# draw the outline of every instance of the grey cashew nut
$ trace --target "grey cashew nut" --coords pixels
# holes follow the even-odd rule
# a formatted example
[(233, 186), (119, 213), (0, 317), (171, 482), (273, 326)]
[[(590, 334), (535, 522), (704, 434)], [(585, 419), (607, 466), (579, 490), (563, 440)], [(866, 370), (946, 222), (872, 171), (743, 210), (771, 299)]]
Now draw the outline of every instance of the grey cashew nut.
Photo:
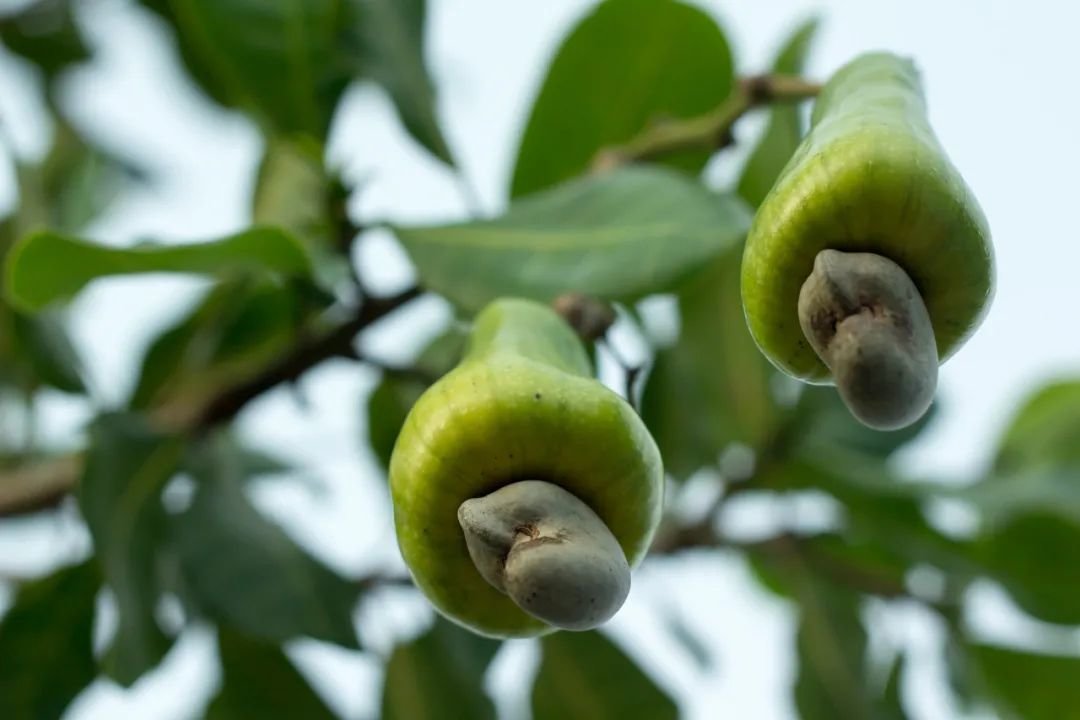
[(869, 253), (849, 253), (828, 249), (816, 255), (813, 270), (801, 288), (798, 311), (802, 331), (814, 350), (831, 371), (842, 399), (855, 417), (870, 427), (885, 430), (901, 428), (918, 420), (927, 410), (933, 399), (937, 383), (938, 357), (933, 327), (924, 302), (912, 280), (898, 264), (882, 256)]
[(458, 516), (473, 563), (487, 582), (507, 595), (526, 612), (554, 626), (569, 630), (588, 630), (606, 622), (619, 610), (629, 593), (630, 570), (626, 557), (614, 536), (598, 515), (575, 495), (552, 483), (526, 480), (508, 485), (484, 497), (467, 500), (459, 507)]

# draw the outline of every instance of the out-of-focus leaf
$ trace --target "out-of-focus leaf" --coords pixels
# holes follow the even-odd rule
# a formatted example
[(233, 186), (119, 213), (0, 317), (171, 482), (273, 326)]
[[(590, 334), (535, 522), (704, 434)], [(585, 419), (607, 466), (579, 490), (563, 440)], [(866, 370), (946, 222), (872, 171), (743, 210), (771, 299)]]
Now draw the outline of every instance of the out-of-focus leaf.
[(673, 700), (662, 690), (628, 657), (615, 645), (598, 632), (559, 632), (542, 638), (542, 660), (532, 693), (533, 720), (563, 720), (567, 718), (646, 718), (653, 720), (678, 717), (678, 710)]
[(441, 618), (437, 618), (431, 629), (414, 640), (396, 647), (387, 665), (380, 717), (384, 720), (439, 720), (450, 717), (475, 719), (496, 718), (494, 705), (483, 689), (484, 674), (500, 645), (497, 641), (475, 635)]
[(159, 627), (154, 616), (159, 594), (156, 566), (165, 523), (161, 492), (178, 468), (183, 446), (182, 441), (152, 432), (138, 416), (123, 414), (107, 414), (99, 417), (92, 426), (85, 468), (78, 492), (79, 504), (90, 531), (106, 581), (115, 594), (119, 612), (119, 624), (113, 644), (104, 664), (105, 671), (120, 683), (130, 685), (160, 660), (171, 643)]
[(0, 41), (11, 51), (36, 65), (50, 80), (70, 65), (89, 59), (91, 53), (74, 18), (73, 10), (74, 0), (35, 0), (13, 13), (1, 12), (0, 17)]
[[(738, 184), (738, 194), (754, 207), (760, 205), (800, 142), (805, 131), (798, 106), (775, 106), (770, 110), (768, 124), (763, 135), (747, 160)], [(805, 62), (819, 25), (818, 19), (813, 18), (800, 24), (785, 42), (771, 68), (776, 73), (794, 75), (802, 73)]]
[(873, 710), (875, 702), (867, 675), (866, 645), (867, 636), (859, 614), (859, 595), (816, 578), (807, 567), (796, 567), (791, 571), (798, 575), (797, 588), (800, 616), (796, 642), (799, 670), (794, 689), (795, 701), (801, 720), (861, 720), (874, 717)]
[(418, 373), (414, 374), (385, 374), (370, 396), (367, 406), (368, 434), (372, 450), (384, 468), (388, 467), (394, 445), (409, 411), (431, 382), (449, 371), (458, 363), (464, 351), (468, 335), (456, 326), (435, 337), (421, 353), (413, 364)]
[(78, 565), (64, 568), (43, 579), (29, 583), (20, 589), (14, 605), (0, 621), (0, 694), (0, 716), (8, 720), (59, 720), (69, 704), (97, 675), (97, 666), (93, 655), (92, 636), (96, 597), (100, 586), (100, 576), (95, 562), (88, 561)]
[(1080, 657), (1039, 654), (984, 644), (969, 645), (967, 655), (983, 680), (986, 691), (1004, 717), (1016, 720), (1080, 720)]
[(272, 138), (267, 141), (267, 147), (258, 171), (252, 204), (253, 221), (256, 225), (280, 227), (313, 247), (326, 246), (332, 239), (333, 225), (329, 214), (332, 188), (331, 179), (323, 165), (321, 148), (315, 142), (291, 141), (280, 138)]
[[(602, 148), (624, 143), (653, 123), (701, 114), (715, 107), (730, 94), (733, 84), (733, 62), (726, 37), (715, 21), (699, 9), (671, 0), (613, 0), (602, 3), (579, 23), (557, 51), (536, 100), (521, 141), (510, 191), (514, 197), (530, 194), (581, 174)], [(709, 158), (707, 149), (675, 155), (667, 161), (690, 172), (699, 172)]]
[(437, 119), (433, 84), (424, 63), (423, 44), (427, 0), (365, 0), (359, 25), (362, 37), (364, 74), (386, 89), (394, 103), (405, 127), (414, 138), (437, 157), (450, 165), (455, 164)]
[(879, 711), (880, 720), (907, 720), (908, 716), (903, 703), (901, 682), (905, 667), (905, 655), (899, 654), (890, 670), (884, 691), (882, 705)]
[(755, 344), (747, 328), (742, 309), (739, 287), (740, 247), (735, 247), (713, 261), (680, 288), (681, 333), (675, 346), (658, 351), (642, 397), (642, 415), (661, 450), (667, 472), (682, 480), (701, 467), (715, 465), (721, 453), (732, 443), (742, 443), (759, 450), (772, 433), (779, 414), (770, 386), (775, 373)]
[(26, 316), (19, 313), (12, 313), (12, 326), (17, 349), (30, 364), (37, 379), (59, 390), (70, 393), (86, 393), (86, 388), (82, 375), (82, 363), (68, 337), (59, 315), (50, 312), (32, 316)]
[(351, 3), (343, 0), (177, 0), (140, 0), (164, 19), (176, 30), (179, 52), (188, 70), (204, 91), (219, 103), (250, 113), (272, 134), (306, 134), (321, 142), (325, 137), (337, 102), (356, 70), (357, 52), (349, 47), (348, 36), (356, 19)]
[(133, 408), (168, 407), (180, 416), (188, 416), (190, 411), (200, 408), (221, 389), (241, 380), (285, 352), (292, 342), (303, 318), (298, 296), (289, 287), (270, 281), (239, 278), (218, 284), (188, 316), (156, 338), (144, 356), (138, 381), (131, 402)]
[(440, 227), (397, 228), (397, 234), (416, 266), (424, 287), (444, 295), (466, 311), (477, 311), (497, 296), (519, 296), (548, 301), (565, 292), (580, 291), (602, 299), (632, 299), (668, 289), (698, 266), (733, 246), (748, 228), (749, 212), (743, 203), (732, 196), (717, 196), (690, 179), (661, 168), (638, 167), (575, 181), (514, 203), (504, 216), (494, 219)]
[(307, 720), (332, 720), (335, 715), (277, 646), (247, 637), (226, 628), (220, 628), (218, 635), (219, 652), (223, 678), (221, 687), (206, 711), (205, 720), (266, 720), (270, 718), (293, 718)]
[(241, 456), (227, 442), (220, 440), (193, 465), (192, 472), (199, 486), (190, 509), (172, 519), (172, 534), (179, 555), (186, 588), (196, 606), (212, 619), (253, 637), (280, 643), (297, 637), (310, 637), (354, 648), (358, 646), (352, 615), (359, 596), (359, 586), (340, 577), (303, 551), (276, 525), (264, 518), (252, 505), (242, 490), (246, 479)]
[(1063, 381), (1050, 384), (1033, 394), (1015, 415), (1011, 424), (1000, 441), (993, 469), (996, 474), (1001, 475), (1044, 467), (1080, 469), (1080, 412), (1080, 381)]
[(5, 278), (8, 297), (19, 308), (30, 311), (38, 310), (52, 302), (69, 298), (95, 279), (107, 276), (159, 272), (212, 274), (217, 275), (240, 271), (260, 271), (307, 277), (311, 272), (310, 258), (301, 244), (291, 236), (274, 228), (254, 228), (244, 232), (211, 242), (119, 248), (100, 245), (48, 231), (39, 232), (28, 236), (16, 244), (7, 257)]

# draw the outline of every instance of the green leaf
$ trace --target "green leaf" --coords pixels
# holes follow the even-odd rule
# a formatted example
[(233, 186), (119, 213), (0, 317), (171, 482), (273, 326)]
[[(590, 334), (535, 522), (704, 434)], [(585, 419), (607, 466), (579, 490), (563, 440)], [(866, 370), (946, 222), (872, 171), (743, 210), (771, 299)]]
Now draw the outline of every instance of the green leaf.
[[(760, 205), (799, 144), (805, 132), (805, 125), (797, 105), (776, 105), (770, 111), (766, 130), (747, 160), (738, 184), (738, 194), (754, 207)], [(784, 44), (772, 66), (773, 73), (797, 75), (802, 73), (811, 46), (819, 26), (819, 19), (812, 18), (799, 25)]]
[(267, 280), (238, 278), (218, 284), (191, 313), (157, 337), (149, 347), (143, 359), (139, 378), (131, 400), (131, 407), (141, 409), (168, 405), (179, 416), (186, 417), (201, 408), (222, 389), (246, 378), (278, 357), (290, 347), (304, 318), (298, 295), (292, 288)]
[(1080, 468), (1080, 443), (1075, 442), (1080, 435), (1080, 381), (1071, 380), (1051, 383), (1033, 394), (1016, 414), (1000, 441), (993, 469), (997, 475), (1041, 468)]
[(437, 120), (433, 84), (424, 63), (423, 46), (427, 0), (365, 0), (360, 25), (364, 55), (363, 73), (384, 87), (395, 104), (404, 126), (415, 139), (437, 157), (450, 165), (455, 164), (452, 155)]
[(35, 64), (49, 80), (69, 66), (89, 59), (91, 53), (74, 18), (72, 0), (35, 0), (13, 13), (0, 15), (0, 41), (13, 53)]
[(968, 654), (984, 682), (987, 693), (1006, 717), (1018, 720), (1080, 720), (1080, 657), (1040, 654), (984, 644), (968, 645)]
[(253, 115), (270, 134), (305, 134), (321, 142), (326, 136), (334, 110), (355, 69), (358, 54), (349, 45), (347, 36), (356, 20), (350, 1), (340, 0), (141, 0), (142, 4), (163, 17), (176, 31), (180, 55), (193, 78), (217, 102)]
[(53, 302), (70, 298), (95, 279), (107, 276), (157, 272), (212, 274), (217, 275), (240, 271), (261, 271), (308, 277), (311, 271), (310, 259), (302, 245), (290, 235), (272, 228), (255, 228), (216, 241), (199, 243), (121, 248), (105, 246), (47, 231), (29, 235), (16, 244), (7, 257), (6, 270), (6, 291), (12, 303), (24, 310), (35, 311)]
[(68, 393), (85, 393), (87, 389), (83, 379), (83, 366), (68, 336), (60, 315), (50, 312), (28, 317), (17, 312), (12, 314), (12, 328), (17, 349), (30, 364), (36, 379), (55, 388)]
[(198, 608), (210, 618), (258, 639), (281, 642), (305, 636), (357, 649), (358, 645), (352, 615), (359, 596), (358, 586), (343, 579), (303, 551), (277, 525), (265, 519), (252, 505), (244, 493), (243, 457), (222, 439), (191, 468), (199, 486), (190, 509), (173, 519), (171, 528), (188, 594)]
[(160, 492), (178, 469), (183, 446), (180, 440), (155, 433), (136, 415), (106, 414), (99, 417), (92, 426), (86, 464), (78, 492), (79, 504), (90, 531), (106, 581), (115, 594), (119, 612), (119, 626), (104, 667), (108, 674), (122, 684), (129, 686), (163, 657), (171, 643), (156, 623), (155, 614), (159, 593), (157, 566), (165, 519)]
[(771, 434), (779, 416), (771, 389), (775, 373), (749, 334), (743, 314), (739, 286), (740, 246), (715, 259), (682, 286), (678, 295), (682, 329), (676, 345), (658, 351), (642, 397), (642, 416), (659, 445), (667, 472), (683, 480), (701, 467), (715, 466), (721, 453), (732, 443), (742, 443), (759, 450)]
[(323, 164), (320, 147), (314, 142), (289, 141), (281, 138), (272, 138), (267, 141), (267, 147), (258, 171), (252, 205), (253, 222), (257, 225), (278, 227), (307, 243), (311, 248), (329, 245), (333, 239), (333, 225), (330, 213), (332, 182)]
[(249, 638), (222, 627), (217, 635), (223, 677), (222, 686), (211, 702), (205, 714), (205, 720), (266, 720), (270, 718), (294, 718), (306, 720), (331, 720), (336, 716), (292, 664), (279, 647)]
[[(536, 99), (521, 142), (513, 177), (511, 194), (515, 197), (536, 192), (583, 173), (601, 148), (624, 143), (654, 122), (702, 114), (720, 104), (733, 88), (733, 63), (726, 36), (713, 19), (700, 10), (673, 0), (608, 0), (580, 22), (558, 50)], [(682, 154), (669, 159), (673, 165), (695, 173), (703, 168), (710, 154), (705, 150)]]
[(614, 644), (598, 632), (559, 632), (542, 638), (542, 660), (532, 693), (533, 720), (562, 720), (566, 718), (589, 718), (598, 720), (639, 718), (653, 720), (678, 717), (678, 710), (672, 698), (654, 684), (652, 680)]
[(481, 637), (459, 627), (440, 617), (426, 633), (407, 643), (397, 646), (387, 664), (380, 717), (384, 720), (439, 720), (450, 716), (478, 720), (496, 717), (494, 705), (483, 689), (484, 673), (501, 644), (497, 641)]
[(464, 351), (468, 335), (456, 326), (435, 337), (421, 353), (413, 364), (418, 373), (402, 374), (385, 373), (369, 397), (367, 408), (367, 421), (370, 446), (384, 468), (388, 468), (391, 455), (399, 433), (411, 408), (431, 383), (452, 369), (459, 361)]
[(100, 584), (98, 569), (92, 560), (78, 565), (64, 568), (45, 578), (27, 584), (20, 589), (14, 605), (0, 621), (0, 700), (0, 716), (8, 720), (60, 720), (70, 702), (98, 675), (93, 653), (92, 638), (96, 599)]
[(748, 228), (749, 212), (735, 197), (714, 195), (700, 185), (667, 169), (638, 167), (576, 181), (514, 203), (504, 216), (494, 219), (439, 227), (397, 228), (398, 236), (415, 264), (424, 287), (444, 295), (466, 311), (476, 311), (498, 296), (518, 296), (548, 301), (565, 292), (578, 290), (602, 299), (627, 300), (668, 289), (702, 263), (733, 246)]

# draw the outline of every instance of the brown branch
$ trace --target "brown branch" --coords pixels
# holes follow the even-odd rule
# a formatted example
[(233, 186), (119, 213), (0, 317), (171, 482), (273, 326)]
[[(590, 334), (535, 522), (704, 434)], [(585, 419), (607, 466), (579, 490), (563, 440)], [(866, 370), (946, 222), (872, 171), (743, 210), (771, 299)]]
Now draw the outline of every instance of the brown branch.
[[(200, 433), (231, 420), (253, 400), (273, 388), (295, 380), (320, 363), (334, 357), (358, 358), (352, 343), (358, 333), (403, 305), (420, 296), (422, 291), (415, 287), (385, 298), (368, 298), (354, 315), (327, 333), (300, 343), (289, 352), (252, 377), (224, 389), (200, 407), (160, 407), (152, 413), (155, 420), (176, 432)], [(82, 456), (76, 454), (0, 472), (0, 518), (24, 514), (55, 506), (74, 489), (82, 474)]]
[(625, 144), (602, 149), (594, 158), (591, 169), (595, 173), (606, 172), (632, 163), (653, 160), (678, 152), (690, 150), (719, 150), (733, 143), (733, 126), (745, 115), (756, 108), (777, 103), (795, 103), (815, 97), (820, 91), (821, 85), (797, 77), (784, 75), (758, 75), (740, 79), (733, 91), (719, 106), (704, 114), (690, 118), (659, 121)]

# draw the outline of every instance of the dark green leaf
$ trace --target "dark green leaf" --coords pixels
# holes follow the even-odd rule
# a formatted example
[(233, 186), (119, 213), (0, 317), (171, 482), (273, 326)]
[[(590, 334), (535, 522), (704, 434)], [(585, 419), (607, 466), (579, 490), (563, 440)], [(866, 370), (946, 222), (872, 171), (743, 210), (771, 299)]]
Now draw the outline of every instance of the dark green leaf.
[(223, 678), (221, 688), (211, 702), (205, 715), (205, 720), (267, 720), (271, 718), (291, 718), (307, 720), (329, 720), (336, 717), (277, 646), (249, 638), (225, 628), (220, 628), (218, 642)]
[(302, 245), (293, 237), (279, 230), (270, 228), (255, 228), (213, 242), (122, 248), (104, 246), (46, 231), (27, 236), (12, 249), (7, 258), (5, 279), (8, 298), (20, 308), (31, 311), (40, 309), (52, 302), (69, 298), (93, 280), (105, 276), (156, 272), (222, 274), (239, 271), (265, 271), (306, 277), (311, 271), (310, 259)]
[(12, 325), (17, 351), (30, 363), (36, 379), (55, 388), (68, 393), (86, 393), (86, 388), (82, 375), (82, 363), (69, 339), (60, 317), (55, 313), (42, 313), (35, 316), (26, 316), (19, 313), (12, 313)]
[(413, 137), (436, 156), (448, 164), (455, 164), (437, 120), (433, 85), (424, 64), (423, 45), (427, 0), (366, 0), (360, 24), (364, 51), (364, 73), (386, 89), (394, 103), (405, 127)]
[(189, 315), (155, 339), (144, 356), (138, 382), (131, 400), (132, 407), (139, 408), (168, 405), (181, 416), (188, 416), (187, 409), (198, 409), (223, 388), (240, 381), (271, 362), (290, 346), (303, 317), (297, 294), (288, 287), (273, 282), (240, 278), (217, 285)]
[[(768, 124), (762, 137), (747, 160), (738, 185), (738, 194), (755, 208), (760, 204), (785, 166), (803, 137), (805, 130), (799, 107), (793, 105), (779, 106), (770, 109)], [(809, 50), (820, 23), (815, 17), (799, 25), (780, 51), (772, 67), (773, 72), (790, 75), (797, 75), (802, 73)]]
[(6, 720), (59, 720), (71, 701), (98, 675), (93, 653), (92, 636), (96, 597), (100, 586), (100, 577), (96, 563), (89, 561), (78, 565), (62, 569), (43, 579), (29, 583), (21, 588), (12, 607), (0, 622), (0, 714)]
[(464, 352), (467, 336), (460, 328), (454, 327), (435, 337), (421, 353), (414, 363), (416, 373), (404, 374), (386, 373), (369, 397), (367, 408), (368, 431), (371, 448), (383, 467), (387, 469), (397, 437), (411, 407), (432, 382), (451, 370), (458, 362)]
[(356, 53), (348, 48), (347, 37), (355, 18), (350, 2), (336, 0), (141, 0), (142, 4), (159, 14), (176, 30), (180, 54), (193, 77), (210, 96), (223, 105), (250, 113), (273, 134), (306, 134), (321, 142), (325, 138), (337, 102), (355, 71)]
[(159, 595), (157, 564), (165, 518), (160, 492), (177, 470), (183, 447), (181, 441), (152, 432), (137, 415), (107, 414), (99, 417), (92, 426), (85, 468), (78, 492), (79, 504), (90, 531), (107, 582), (115, 594), (119, 612), (119, 626), (104, 668), (111, 677), (129, 686), (162, 658), (170, 643), (157, 624), (154, 616)]
[(278, 642), (308, 636), (352, 648), (358, 647), (352, 614), (360, 593), (357, 585), (341, 578), (302, 550), (278, 526), (265, 519), (249, 502), (242, 487), (245, 481), (243, 457), (223, 439), (200, 458), (191, 471), (199, 484), (193, 504), (187, 511), (173, 519), (172, 530), (190, 599), (210, 618), (253, 637)]
[(603, 299), (631, 299), (666, 290), (702, 263), (733, 246), (748, 228), (749, 214), (742, 202), (731, 196), (716, 196), (695, 182), (668, 170), (638, 167), (573, 182), (517, 202), (500, 218), (448, 226), (397, 229), (398, 235), (416, 266), (424, 286), (449, 298), (464, 310), (476, 311), (496, 297), (511, 295), (547, 301), (567, 291), (581, 291)]
[(73, 0), (35, 0), (14, 13), (0, 15), (0, 40), (12, 52), (35, 64), (50, 79), (70, 65), (84, 61), (90, 57), (90, 52), (73, 15)]
[(899, 654), (890, 670), (884, 691), (882, 705), (879, 715), (880, 720), (907, 720), (908, 716), (904, 706), (901, 683), (906, 663), (904, 654)]
[(721, 453), (732, 443), (742, 443), (759, 450), (771, 435), (779, 414), (771, 390), (775, 373), (750, 336), (742, 310), (739, 283), (740, 247), (736, 247), (711, 262), (680, 289), (681, 333), (676, 345), (658, 352), (642, 398), (642, 416), (659, 444), (667, 471), (681, 480), (700, 468), (715, 465)]
[(396, 647), (387, 665), (381, 712), (381, 720), (441, 720), (448, 718), (479, 720), (496, 717), (494, 706), (483, 690), (483, 678), (489, 664), (500, 646), (499, 642), (478, 636), (438, 617), (431, 629), (414, 640)]
[[(580, 22), (558, 50), (536, 100), (519, 148), (512, 184), (512, 196), (528, 195), (583, 173), (601, 148), (624, 143), (651, 124), (669, 118), (681, 118), (701, 114), (715, 107), (730, 94), (733, 84), (733, 63), (726, 38), (713, 19), (700, 10), (672, 0), (613, 0), (599, 4), (594, 11)], [(671, 158), (672, 163), (693, 173), (701, 170), (709, 155), (703, 150)]]
[(1006, 717), (1018, 720), (1080, 720), (1080, 657), (1039, 654), (983, 644), (968, 646), (968, 655), (984, 681), (987, 692)]
[(598, 632), (559, 632), (542, 639), (542, 660), (532, 693), (533, 720), (563, 720), (567, 718), (589, 718), (593, 720), (608, 720), (636, 718), (655, 720), (678, 717), (677, 707), (672, 699), (663, 691), (615, 645)]

